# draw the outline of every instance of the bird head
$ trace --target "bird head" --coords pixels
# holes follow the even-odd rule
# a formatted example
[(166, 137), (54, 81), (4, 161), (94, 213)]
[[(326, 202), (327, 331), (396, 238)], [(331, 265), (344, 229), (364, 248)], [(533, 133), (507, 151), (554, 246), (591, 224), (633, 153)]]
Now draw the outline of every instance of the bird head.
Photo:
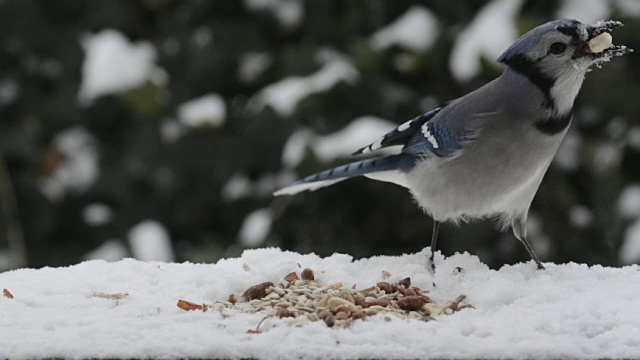
[(562, 114), (570, 111), (588, 69), (593, 65), (599, 65), (609, 61), (612, 57), (624, 55), (632, 50), (624, 46), (613, 45), (611, 31), (623, 25), (619, 21), (601, 21), (594, 25), (584, 24), (576, 20), (564, 19), (546, 23), (533, 29), (522, 36), (501, 55), (498, 60), (514, 70), (523, 74), (543, 91), (552, 101), (552, 106), (557, 114)]

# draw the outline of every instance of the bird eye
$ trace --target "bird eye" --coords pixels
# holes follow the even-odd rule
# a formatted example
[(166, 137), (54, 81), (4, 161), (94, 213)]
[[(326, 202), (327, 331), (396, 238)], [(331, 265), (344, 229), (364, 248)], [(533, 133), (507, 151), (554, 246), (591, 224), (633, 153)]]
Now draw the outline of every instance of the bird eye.
[(562, 43), (558, 42), (556, 42), (551, 45), (549, 49), (549, 53), (554, 54), (559, 54), (563, 53), (566, 49), (566, 45)]

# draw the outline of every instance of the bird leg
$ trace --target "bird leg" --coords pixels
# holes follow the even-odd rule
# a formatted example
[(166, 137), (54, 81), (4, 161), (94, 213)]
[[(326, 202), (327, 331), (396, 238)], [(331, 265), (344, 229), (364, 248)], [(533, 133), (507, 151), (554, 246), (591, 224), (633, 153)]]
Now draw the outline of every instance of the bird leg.
[(545, 268), (535, 253), (533, 249), (525, 237), (518, 237), (518, 239), (522, 242), (529, 254), (532, 259), (536, 264), (538, 269), (540, 270), (544, 270)]
[(545, 268), (535, 253), (533, 249), (529, 243), (526, 239), (527, 235), (526, 224), (526, 213), (516, 219), (512, 223), (512, 229), (515, 236), (518, 240), (522, 242), (526, 249), (532, 259), (536, 264), (539, 270), (543, 270)]
[(432, 235), (431, 245), (430, 248), (431, 252), (429, 260), (430, 267), (433, 273), (435, 273), (435, 265), (434, 258), (439, 228), (440, 222), (434, 220)]

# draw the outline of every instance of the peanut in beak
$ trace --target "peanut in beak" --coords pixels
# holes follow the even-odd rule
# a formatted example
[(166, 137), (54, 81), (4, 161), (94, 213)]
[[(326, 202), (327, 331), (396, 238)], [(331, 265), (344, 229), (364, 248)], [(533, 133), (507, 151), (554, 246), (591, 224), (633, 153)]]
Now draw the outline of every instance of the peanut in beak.
[(605, 32), (589, 40), (588, 45), (589, 50), (593, 53), (600, 53), (612, 46), (612, 37), (609, 33)]

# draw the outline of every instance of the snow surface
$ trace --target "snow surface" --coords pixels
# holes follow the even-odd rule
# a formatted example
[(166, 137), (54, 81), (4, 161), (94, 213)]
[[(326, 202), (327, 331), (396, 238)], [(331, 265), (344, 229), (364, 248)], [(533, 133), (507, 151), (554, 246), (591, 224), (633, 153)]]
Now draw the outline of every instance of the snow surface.
[(287, 140), (283, 149), (281, 159), (283, 164), (288, 168), (293, 168), (299, 165), (304, 160), (304, 156), (307, 149), (317, 134), (307, 128), (298, 130), (291, 134)]
[(179, 106), (177, 111), (179, 120), (186, 126), (191, 127), (198, 127), (208, 125), (214, 127), (218, 127), (224, 124), (226, 117), (226, 106), (222, 97), (218, 94), (210, 93), (184, 103)]
[(640, 127), (638, 126), (634, 126), (629, 129), (627, 133), (627, 141), (630, 147), (634, 148), (636, 150), (640, 150)]
[(99, 174), (98, 162), (99, 157), (95, 138), (84, 127), (72, 127), (57, 134), (53, 141), (53, 146), (62, 156), (63, 160), (55, 169), (54, 173), (50, 176), (42, 179), (40, 186), (41, 191), (51, 200), (57, 200), (68, 191), (77, 192), (84, 192), (94, 183)]
[[(114, 263), (92, 261), (65, 268), (24, 269), (0, 274), (0, 288), (6, 288), (14, 295), (13, 299), (0, 296), (0, 322), (4, 328), (0, 335), (0, 357), (15, 359), (40, 358), (271, 358), (287, 359), (342, 358), (623, 358), (637, 358), (640, 354), (640, 312), (636, 311), (640, 282), (640, 268), (636, 265), (619, 268), (591, 267), (573, 263), (561, 265), (547, 264), (547, 270), (538, 271), (532, 262), (490, 270), (473, 255), (459, 254), (446, 258), (436, 256), (437, 271), (434, 277), (425, 269), (426, 249), (420, 253), (395, 257), (384, 256), (358, 260), (340, 253), (326, 258), (271, 249), (246, 250), (240, 258), (225, 259), (213, 264), (143, 262), (129, 259)], [(355, 322), (348, 328), (336, 330), (317, 322), (301, 327), (289, 327), (286, 319), (268, 318), (261, 326), (262, 334), (248, 334), (247, 330), (254, 329), (263, 316), (226, 310), (224, 315), (216, 311), (183, 311), (176, 306), (178, 298), (205, 304), (226, 298), (232, 293), (238, 296), (249, 287), (265, 281), (278, 282), (288, 273), (299, 269), (296, 263), (315, 270), (316, 280), (325, 285), (339, 282), (364, 288), (383, 280), (382, 271), (389, 271), (391, 282), (409, 276), (415, 286), (428, 290), (435, 301), (448, 301), (463, 293), (474, 308), (426, 322), (378, 316)]]
[(246, 8), (254, 12), (270, 12), (275, 19), (286, 29), (293, 28), (300, 24), (304, 17), (304, 10), (302, 2), (299, 0), (244, 0), (243, 2)]
[(635, 218), (640, 217), (640, 184), (636, 183), (632, 183), (624, 188), (621, 193), (618, 200), (618, 209), (620, 214), (625, 218)]
[(640, 218), (626, 228), (624, 239), (619, 251), (619, 256), (621, 263), (625, 264), (629, 264), (636, 263), (640, 261)]
[(343, 128), (333, 133), (321, 136), (314, 133), (307, 129), (302, 129), (295, 132), (291, 135), (285, 144), (282, 155), (282, 163), (289, 168), (294, 168), (303, 161), (305, 152), (307, 148), (311, 148), (318, 159), (326, 163), (342, 157), (348, 157), (359, 148), (367, 145), (374, 141), (384, 134), (394, 129), (398, 125), (390, 121), (373, 116), (363, 116), (355, 119)]
[(596, 171), (600, 173), (606, 173), (619, 168), (622, 159), (623, 151), (623, 145), (612, 142), (602, 142), (595, 145), (593, 161), (593, 166)]
[(151, 220), (146, 220), (130, 228), (128, 236), (132, 254), (134, 258), (144, 261), (172, 261), (174, 256), (168, 231), (159, 222)]
[(593, 223), (594, 216), (590, 209), (585, 206), (581, 205), (576, 205), (571, 208), (569, 212), (569, 217), (571, 224), (579, 228), (585, 228)]
[(343, 81), (347, 83), (355, 83), (359, 78), (359, 72), (351, 63), (341, 60), (334, 60), (326, 63), (321, 69), (314, 73), (303, 77), (298, 76), (285, 78), (262, 89), (253, 99), (253, 107), (260, 111), (266, 106), (270, 106), (279, 114), (283, 117), (290, 117), (294, 112), (298, 103), (305, 98), (310, 95), (327, 91), (337, 84)]
[(640, 16), (640, 2), (636, 0), (618, 0), (614, 2), (618, 8), (620, 13), (626, 16), (636, 16), (634, 17)]
[(459, 81), (468, 81), (478, 74), (480, 70), (480, 57), (486, 57), (490, 64), (498, 65), (494, 62), (517, 38), (516, 18), (523, 4), (523, 0), (494, 0), (483, 7), (469, 25), (460, 33), (455, 42), (450, 57), (449, 66), (454, 78)]
[(269, 68), (273, 62), (273, 60), (267, 52), (248, 52), (240, 57), (238, 68), (238, 77), (241, 82), (248, 83), (253, 83), (261, 76), (263, 72)]
[(241, 199), (251, 197), (267, 197), (271, 198), (274, 191), (292, 183), (296, 180), (296, 175), (289, 171), (285, 170), (277, 173), (266, 173), (255, 180), (251, 180), (245, 173), (238, 173), (229, 178), (223, 186), (221, 190), (221, 196), (225, 202), (232, 202)]
[(613, 7), (617, 8), (618, 12), (627, 16), (636, 16), (640, 15), (640, 2), (636, 0), (563, 0), (556, 14), (558, 18), (572, 18), (587, 23), (595, 23), (598, 21), (609, 18), (613, 10)]
[(128, 251), (124, 244), (121, 240), (112, 239), (105, 242), (97, 248), (87, 253), (84, 257), (85, 260), (95, 260), (116, 261), (124, 259), (131, 256)]
[(113, 212), (111, 208), (107, 205), (102, 203), (93, 203), (86, 206), (83, 210), (83, 219), (85, 223), (94, 226), (102, 226), (108, 223), (112, 220), (113, 216)]
[(204, 48), (212, 43), (213, 37), (213, 33), (211, 27), (204, 25), (206, 26), (201, 26), (194, 30), (191, 37), (191, 41), (199, 48)]
[(18, 83), (12, 80), (8, 79), (0, 80), (0, 105), (4, 106), (9, 104), (13, 102), (18, 96), (20, 92), (20, 87)]
[(577, 130), (569, 130), (561, 144), (556, 155), (553, 160), (553, 164), (558, 167), (567, 172), (576, 171), (580, 168), (582, 161), (580, 157), (583, 146), (583, 141), (581, 136)]
[(438, 23), (434, 14), (423, 6), (415, 5), (408, 9), (405, 13), (393, 22), (385, 27), (377, 31), (371, 36), (370, 41), (372, 48), (379, 50), (384, 50), (394, 45), (398, 45), (408, 50), (422, 53), (431, 48), (438, 35)]
[(82, 68), (82, 79), (78, 96), (81, 104), (90, 104), (96, 97), (126, 91), (140, 86), (164, 72), (155, 66), (156, 50), (149, 42), (132, 43), (121, 33), (115, 30), (108, 29), (95, 34), (86, 34), (81, 40), (81, 44), (85, 52), (85, 58)]
[(239, 232), (239, 236), (240, 244), (246, 247), (257, 247), (263, 244), (271, 228), (273, 217), (272, 211), (268, 208), (261, 208), (263, 209), (258, 209), (248, 214), (245, 218)]
[(188, 128), (182, 123), (184, 122), (171, 118), (167, 118), (162, 120), (160, 127), (160, 133), (164, 141), (169, 144), (174, 143), (181, 139), (183, 135), (187, 132)]
[(13, 264), (15, 261), (15, 255), (9, 250), (2, 249), (1, 251), (0, 249), (0, 271), (4, 271), (12, 268)]
[(610, 14), (610, 1), (594, 0), (563, 0), (560, 7), (557, 11), (557, 18), (567, 18), (576, 19), (582, 22), (589, 23), (595, 23), (596, 21), (608, 18)]
[(328, 162), (341, 157), (346, 157), (350, 155), (359, 148), (367, 145), (376, 140), (389, 131), (393, 130), (398, 125), (390, 121), (373, 116), (364, 116), (355, 119), (342, 129), (334, 133), (322, 136), (317, 136), (313, 141), (311, 145), (314, 151), (320, 160), (324, 162)]

